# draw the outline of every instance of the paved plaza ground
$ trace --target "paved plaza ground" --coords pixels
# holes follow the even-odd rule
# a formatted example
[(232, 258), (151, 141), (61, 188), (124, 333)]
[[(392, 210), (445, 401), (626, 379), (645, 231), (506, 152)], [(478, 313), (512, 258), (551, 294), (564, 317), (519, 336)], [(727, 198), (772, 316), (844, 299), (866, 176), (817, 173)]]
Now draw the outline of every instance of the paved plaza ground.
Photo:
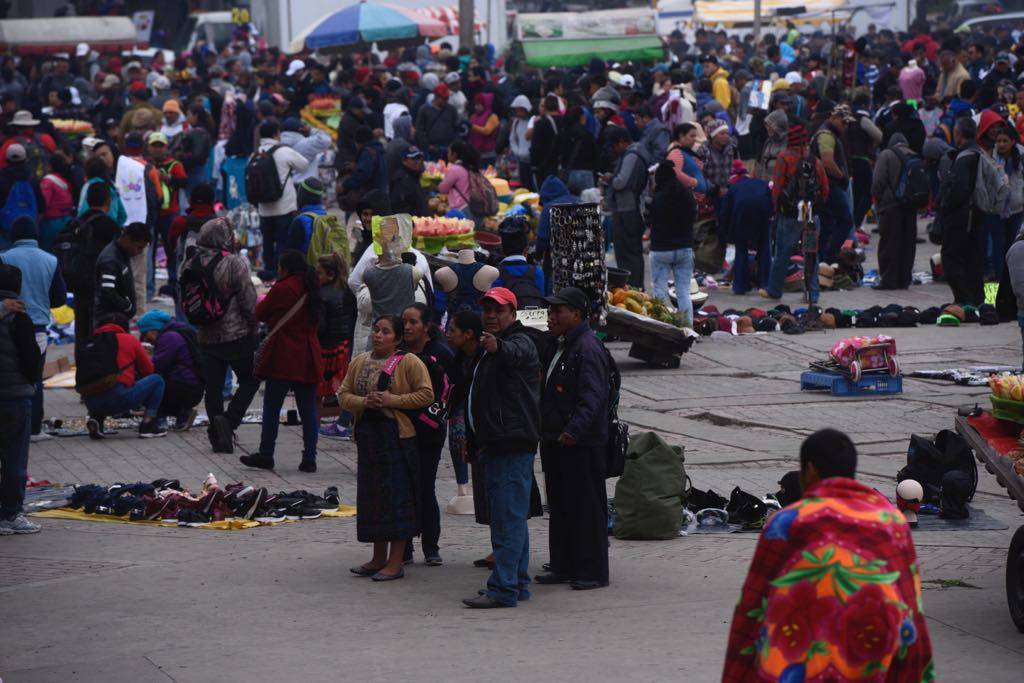
[[(470, 611), (459, 602), (483, 586), (487, 573), (470, 565), (487, 552), (488, 532), (469, 517), (442, 516), (443, 567), (409, 566), (405, 580), (381, 585), (352, 577), (346, 569), (369, 558), (369, 549), (355, 541), (355, 519), (326, 519), (233, 532), (47, 520), (40, 535), (0, 538), (0, 678), (9, 683), (48, 681), (254, 681), (301, 680), (540, 681), (715, 681), (720, 674), (729, 622), (757, 537), (751, 534), (682, 537), (668, 542), (611, 542), (611, 587), (581, 594), (564, 587), (535, 587), (532, 600), (513, 610)], [(638, 431), (648, 429), (686, 447), (686, 469), (695, 486), (727, 494), (736, 485), (759, 495), (775, 490), (781, 474), (796, 468), (799, 442), (818, 427), (834, 426), (849, 432), (861, 451), (860, 477), (890, 495), (911, 433), (929, 434), (952, 425), (957, 406), (987, 400), (987, 390), (907, 378), (902, 396), (847, 400), (799, 392), (799, 375), (811, 359), (822, 358), (843, 330), (792, 336), (774, 334), (699, 341), (676, 370), (654, 370), (628, 358), (626, 344), (611, 344), (625, 376), (621, 415)], [(940, 681), (1020, 682), (1024, 670), (1024, 635), (1016, 631), (1007, 612), (1003, 583), (1008, 540), (1024, 518), (991, 476), (982, 472), (975, 505), (1007, 526), (1007, 531), (915, 532), (925, 583), (925, 605)], [(349, 442), (321, 441), (318, 473), (299, 473), (300, 428), (282, 427), (275, 473), (242, 469), (235, 456), (211, 454), (203, 430), (144, 442), (127, 433), (98, 443), (75, 437), (32, 444), (30, 474), (66, 483), (130, 481), (172, 477), (197, 487), (208, 471), (224, 482), (244, 480), (275, 489), (340, 487), (347, 503), (355, 499), (355, 447)], [(1021, 336), (1016, 324), (991, 327), (901, 329), (896, 332), (903, 371), (1021, 362)], [(843, 308), (898, 302), (925, 307), (946, 302), (948, 287), (927, 284), (896, 295), (868, 290), (825, 294), (823, 304)], [(49, 416), (80, 417), (84, 411), (73, 391), (51, 390), (46, 395)], [(547, 560), (547, 520), (530, 522), (533, 571)], [(442, 462), (437, 489), (443, 503), (456, 492), (451, 462)], [(721, 292), (711, 298), (720, 308), (751, 305), (757, 300)], [(258, 444), (259, 426), (247, 425), (238, 434), (250, 451)]]

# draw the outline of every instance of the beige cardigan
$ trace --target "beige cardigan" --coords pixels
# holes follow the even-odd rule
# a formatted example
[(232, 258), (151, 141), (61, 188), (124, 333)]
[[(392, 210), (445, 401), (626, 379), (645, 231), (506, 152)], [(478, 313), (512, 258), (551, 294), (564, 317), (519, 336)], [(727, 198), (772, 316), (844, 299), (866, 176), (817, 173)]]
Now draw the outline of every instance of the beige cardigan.
[[(408, 415), (401, 411), (426, 407), (432, 403), (434, 398), (431, 380), (428, 370), (421, 360), (413, 354), (406, 353), (396, 368), (388, 390), (397, 400), (392, 406), (382, 409), (384, 414), (397, 421), (401, 438), (415, 438), (415, 430)], [(365, 409), (365, 396), (354, 393), (354, 383), (371, 352), (361, 354), (351, 361), (339, 392), (339, 401), (341, 406), (352, 413), (357, 424)]]

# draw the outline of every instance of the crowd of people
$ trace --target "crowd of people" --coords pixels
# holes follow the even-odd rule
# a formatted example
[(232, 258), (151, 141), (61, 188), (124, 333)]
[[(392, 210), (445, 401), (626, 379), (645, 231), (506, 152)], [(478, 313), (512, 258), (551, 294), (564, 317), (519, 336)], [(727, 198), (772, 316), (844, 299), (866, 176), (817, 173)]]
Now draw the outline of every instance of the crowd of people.
[[(591, 590), (609, 584), (604, 449), (608, 440), (610, 358), (588, 327), (593, 302), (573, 287), (551, 292), (550, 205), (601, 199), (605, 230), (630, 284), (668, 302), (673, 280), (679, 311), (693, 321), (688, 285), (700, 260), (721, 272), (726, 243), (735, 245), (732, 290), (779, 300), (800, 256), (807, 302), (819, 302), (818, 263), (835, 263), (865, 237), (868, 215), (878, 224), (879, 290), (911, 286), (922, 214), (933, 217), (929, 234), (941, 245), (941, 269), (956, 304), (982, 304), (985, 278), (1021, 280), (1019, 257), (1004, 265), (1023, 217), (1024, 43), (1011, 25), (967, 35), (917, 22), (906, 34), (872, 28), (860, 37), (788, 30), (755, 38), (718, 31), (672, 32), (661, 63), (608, 63), (596, 56), (586, 66), (540, 70), (507, 62), (486, 48), (412, 47), (385, 52), (290, 57), (240, 34), (221, 51), (203, 43), (169, 63), (97, 53), (84, 44), (72, 55), (5, 57), (0, 62), (0, 306), (0, 361), (4, 470), (0, 530), (38, 531), (20, 512), (29, 439), (44, 439), (41, 379), (51, 309), (73, 295), (76, 358), (91, 438), (105, 438), (104, 418), (142, 408), (139, 436), (150, 438), (188, 427), (204, 401), (211, 449), (225, 454), (262, 383), (264, 416), (259, 449), (239, 458), (248, 467), (273, 469), (282, 402), (293, 392), (303, 427), (302, 472), (316, 472), (318, 438), (353, 438), (358, 448), (358, 539), (374, 545), (372, 557), (351, 572), (385, 582), (401, 578), (418, 534), (427, 564), (440, 564), (440, 523), (433, 483), (446, 440), (460, 486), (473, 483), (478, 520), (490, 525), (492, 552), (479, 563), (493, 569), (485, 590), (464, 602), (471, 607), (510, 607), (530, 597), (528, 518), (537, 507), (533, 460), (540, 453), (551, 516), (550, 568), (536, 582)], [(444, 161), (443, 212), (477, 223), (497, 217), (505, 257), (498, 268), (480, 263), (470, 251), (435, 273), (419, 250), (379, 248), (380, 218), (401, 212), (423, 217), (436, 210), (421, 178), (426, 162)], [(489, 166), (513, 185), (537, 192), (544, 207), (535, 230), (520, 216), (498, 217), (479, 179)], [(310, 121), (305, 107), (325, 96), (340, 101), (340, 123), (330, 132)], [(548, 306), (548, 334), (537, 336), (515, 319), (525, 304)], [(854, 475), (849, 460), (835, 468), (813, 455), (806, 466), (826, 483)], [(247, 232), (229, 211), (247, 201), (260, 218)], [(57, 122), (88, 121), (93, 133), (83, 137)], [(736, 637), (761, 652), (749, 623)], [(161, 293), (174, 299), (173, 314), (153, 304)], [(336, 404), (338, 420), (321, 428), (319, 417)], [(919, 644), (927, 645), (923, 622), (910, 616)], [(869, 661), (894, 667), (891, 654)]]

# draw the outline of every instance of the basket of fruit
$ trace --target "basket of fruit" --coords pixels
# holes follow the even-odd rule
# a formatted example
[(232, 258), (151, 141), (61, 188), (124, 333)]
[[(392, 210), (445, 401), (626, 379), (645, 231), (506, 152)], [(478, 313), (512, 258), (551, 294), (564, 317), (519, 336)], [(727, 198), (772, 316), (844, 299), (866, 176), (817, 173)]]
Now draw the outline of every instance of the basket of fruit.
[(627, 287), (617, 288), (609, 292), (609, 303), (614, 306), (628, 311), (635, 314), (645, 316), (664, 323), (678, 327), (682, 326), (682, 317), (673, 311), (660, 299), (653, 298), (644, 292)]
[(446, 247), (452, 250), (464, 248), (472, 248), (476, 246), (474, 221), (466, 219), (439, 217), (413, 217), (413, 232), (414, 246), (424, 252), (434, 254), (438, 253)]
[(992, 406), (992, 415), (998, 419), (1024, 425), (1024, 376), (1007, 374), (993, 375), (989, 378), (989, 385), (992, 391), (990, 398)]
[(326, 132), (333, 141), (337, 141), (337, 130), (342, 113), (340, 97), (330, 95), (321, 95), (311, 99), (307, 105), (301, 109), (300, 114), (303, 121), (312, 127)]

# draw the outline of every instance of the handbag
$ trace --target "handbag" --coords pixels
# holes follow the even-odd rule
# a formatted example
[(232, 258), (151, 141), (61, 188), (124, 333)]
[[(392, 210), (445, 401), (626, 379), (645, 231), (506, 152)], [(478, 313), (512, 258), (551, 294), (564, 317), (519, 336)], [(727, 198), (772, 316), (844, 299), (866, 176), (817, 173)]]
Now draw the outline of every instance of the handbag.
[(304, 293), (275, 325), (261, 342), (254, 353), (253, 366), (254, 370), (260, 366), (262, 359), (265, 354), (270, 339), (289, 321), (290, 321), (306, 302), (307, 297)]

